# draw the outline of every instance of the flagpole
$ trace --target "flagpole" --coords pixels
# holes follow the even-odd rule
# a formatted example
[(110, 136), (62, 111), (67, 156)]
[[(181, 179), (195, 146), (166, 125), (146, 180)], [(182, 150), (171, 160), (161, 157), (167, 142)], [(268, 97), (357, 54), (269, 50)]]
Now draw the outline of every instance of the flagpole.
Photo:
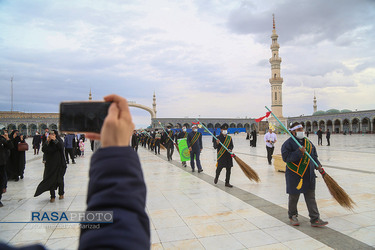
[(178, 146), (169, 135), (167, 131), (165, 130), (160, 121), (158, 121), (159, 124), (167, 135), (172, 142), (175, 146), (178, 152), (179, 152), (179, 150)]
[[(291, 137), (296, 143), (301, 149), (302, 147), (302, 146), (298, 141), (290, 132), (285, 126), (274, 114), (266, 105), (265, 107), (266, 109), (271, 112), (272, 116), (277, 120), (284, 129)], [(305, 153), (312, 161), (316, 166), (316, 167), (320, 167), (319, 166), (316, 162), (306, 150)]]

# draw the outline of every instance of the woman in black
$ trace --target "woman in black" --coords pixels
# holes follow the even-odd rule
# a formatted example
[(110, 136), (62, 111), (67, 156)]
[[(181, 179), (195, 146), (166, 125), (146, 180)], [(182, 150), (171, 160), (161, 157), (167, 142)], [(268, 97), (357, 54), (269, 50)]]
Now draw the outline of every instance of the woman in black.
[(45, 168), (42, 182), (38, 186), (36, 191), (34, 197), (38, 196), (46, 191), (50, 191), (51, 197), (50, 202), (55, 202), (55, 191), (58, 187), (59, 199), (64, 199), (64, 177), (66, 170), (66, 163), (64, 155), (64, 145), (62, 140), (59, 136), (57, 131), (53, 130), (49, 135), (45, 143), (43, 144), (42, 149), (46, 157)]

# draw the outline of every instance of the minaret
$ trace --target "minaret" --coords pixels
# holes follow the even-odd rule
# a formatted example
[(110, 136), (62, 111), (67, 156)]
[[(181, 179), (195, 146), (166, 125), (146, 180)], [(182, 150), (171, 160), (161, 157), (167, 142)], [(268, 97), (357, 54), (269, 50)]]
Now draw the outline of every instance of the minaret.
[(157, 112), (156, 109), (156, 99), (155, 92), (154, 90), (153, 99), (153, 110), (155, 114), (155, 117)]
[(273, 113), (278, 117), (278, 118), (283, 117), (282, 110), (282, 88), (283, 78), (281, 77), (280, 66), (282, 60), (279, 56), (279, 47), (280, 47), (277, 41), (278, 35), (276, 34), (275, 23), (275, 18), (273, 14), (273, 29), (271, 37), (272, 41), (270, 48), (272, 52), (272, 56), (269, 60), (269, 61), (271, 65), (271, 77), (269, 81), (271, 85), (271, 89), (272, 97), (271, 95), (272, 103), (271, 108)]
[(89, 98), (90, 102), (92, 99), (91, 89), (90, 87)]
[(316, 101), (315, 90), (314, 92), (314, 97), (313, 104), (314, 102), (313, 109), (314, 110), (313, 113), (317, 112), (317, 99)]

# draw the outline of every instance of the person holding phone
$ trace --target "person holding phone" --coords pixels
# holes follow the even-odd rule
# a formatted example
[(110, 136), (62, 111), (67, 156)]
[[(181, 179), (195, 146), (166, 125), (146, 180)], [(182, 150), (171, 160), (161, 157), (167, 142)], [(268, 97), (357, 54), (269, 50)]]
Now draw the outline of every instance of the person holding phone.
[(45, 156), (45, 167), (42, 182), (38, 186), (34, 195), (36, 197), (46, 191), (50, 191), (50, 202), (55, 202), (55, 191), (58, 187), (59, 199), (64, 199), (64, 177), (66, 170), (66, 161), (64, 155), (64, 144), (62, 140), (59, 136), (57, 131), (53, 130), (49, 135), (46, 140), (42, 147), (42, 151), (44, 152)]

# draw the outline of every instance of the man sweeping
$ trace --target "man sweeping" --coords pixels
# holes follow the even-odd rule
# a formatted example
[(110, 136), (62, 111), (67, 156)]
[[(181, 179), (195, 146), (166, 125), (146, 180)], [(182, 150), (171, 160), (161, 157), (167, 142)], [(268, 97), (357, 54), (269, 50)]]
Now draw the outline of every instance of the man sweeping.
[(292, 124), (291, 128), (289, 129), (293, 135), (303, 147), (301, 149), (291, 137), (283, 143), (281, 150), (283, 161), (287, 163), (285, 175), (286, 181), (286, 190), (289, 195), (288, 209), (288, 213), (291, 225), (295, 226), (299, 226), (297, 206), (300, 194), (303, 193), (308, 210), (311, 224), (314, 227), (321, 227), (327, 225), (328, 222), (321, 220), (315, 197), (315, 186), (316, 184), (315, 165), (305, 153), (306, 150), (320, 167), (316, 169), (321, 170), (321, 165), (319, 161), (315, 146), (306, 138), (303, 127), (300, 123), (297, 122)]
[(187, 137), (187, 143), (190, 153), (190, 163), (192, 170), (193, 173), (195, 170), (194, 158), (195, 158), (198, 170), (198, 174), (199, 173), (203, 171), (200, 161), (200, 154), (203, 148), (202, 139), (202, 134), (198, 132), (198, 128), (196, 124), (192, 124), (192, 132), (189, 133)]
[(233, 147), (233, 142), (231, 136), (227, 135), (228, 124), (225, 124), (221, 126), (221, 132), (216, 141), (214, 141), (214, 148), (217, 149), (217, 162), (216, 175), (214, 181), (215, 184), (217, 184), (221, 170), (226, 167), (226, 173), (225, 186), (228, 187), (234, 187), (230, 183), (231, 168), (233, 167), (233, 162), (231, 154), (220, 144), (220, 142), (227, 148), (231, 151), (232, 151)]

